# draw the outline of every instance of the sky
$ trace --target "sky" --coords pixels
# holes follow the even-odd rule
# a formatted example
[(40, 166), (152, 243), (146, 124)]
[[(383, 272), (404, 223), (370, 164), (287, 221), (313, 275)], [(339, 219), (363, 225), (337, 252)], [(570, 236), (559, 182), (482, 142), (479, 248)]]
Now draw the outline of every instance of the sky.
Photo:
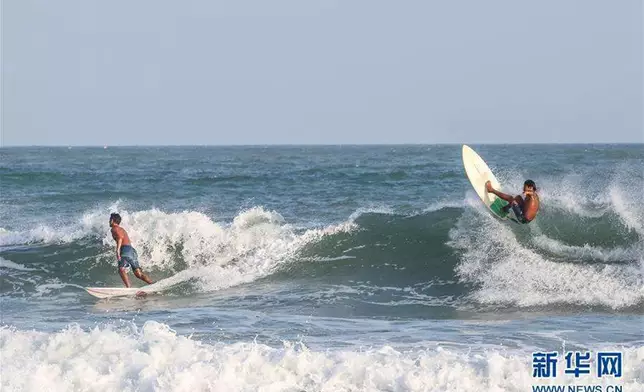
[(164, 0), (98, 1), (2, 0), (2, 145), (204, 145), (450, 143), (601, 143), (644, 142), (643, 2), (639, 0), (446, 1), (310, 0), (168, 1)]

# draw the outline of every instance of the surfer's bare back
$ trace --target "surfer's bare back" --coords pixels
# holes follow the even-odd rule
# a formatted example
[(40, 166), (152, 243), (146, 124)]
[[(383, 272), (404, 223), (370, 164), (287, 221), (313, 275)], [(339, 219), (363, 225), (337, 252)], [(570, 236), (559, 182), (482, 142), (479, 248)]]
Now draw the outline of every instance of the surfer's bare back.
[(130, 288), (130, 281), (127, 273), (129, 268), (132, 268), (135, 276), (149, 284), (154, 283), (142, 270), (138, 262), (138, 255), (135, 249), (132, 247), (131, 242), (127, 233), (120, 225), (121, 221), (121, 216), (116, 213), (111, 213), (109, 223), (111, 230), (112, 238), (116, 241), (116, 253), (118, 264), (119, 273), (126, 287)]
[(489, 181), (486, 182), (486, 190), (491, 193), (508, 202), (509, 204), (503, 208), (505, 212), (508, 212), (511, 207), (520, 223), (529, 223), (535, 218), (538, 212), (540, 205), (536, 184), (531, 180), (525, 180), (523, 188), (523, 196), (519, 195), (513, 197), (503, 193), (494, 189)]

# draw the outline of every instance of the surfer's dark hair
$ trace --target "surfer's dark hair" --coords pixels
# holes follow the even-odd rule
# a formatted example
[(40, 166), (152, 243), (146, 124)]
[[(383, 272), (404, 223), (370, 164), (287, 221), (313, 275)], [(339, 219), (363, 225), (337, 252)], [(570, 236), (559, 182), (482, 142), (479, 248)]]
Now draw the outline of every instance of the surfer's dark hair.
[(120, 224), (121, 222), (121, 216), (117, 213), (112, 213), (110, 216), (110, 220), (114, 221), (116, 224)]
[(524, 182), (524, 186), (532, 187), (536, 192), (537, 188), (535, 182), (532, 180), (527, 180)]

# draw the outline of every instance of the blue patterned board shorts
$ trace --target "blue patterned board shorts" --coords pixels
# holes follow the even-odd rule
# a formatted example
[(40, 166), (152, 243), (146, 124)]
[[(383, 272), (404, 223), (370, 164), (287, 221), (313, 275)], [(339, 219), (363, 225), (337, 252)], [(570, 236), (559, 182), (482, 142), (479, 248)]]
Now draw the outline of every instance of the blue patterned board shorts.
[(120, 250), (121, 258), (118, 262), (118, 268), (132, 268), (133, 271), (140, 268), (138, 261), (138, 255), (136, 251), (132, 246), (128, 245), (123, 245)]
[(511, 207), (513, 211), (519, 222), (525, 224), (530, 222), (525, 218), (523, 210), (519, 204), (515, 201), (513, 201), (511, 205)]

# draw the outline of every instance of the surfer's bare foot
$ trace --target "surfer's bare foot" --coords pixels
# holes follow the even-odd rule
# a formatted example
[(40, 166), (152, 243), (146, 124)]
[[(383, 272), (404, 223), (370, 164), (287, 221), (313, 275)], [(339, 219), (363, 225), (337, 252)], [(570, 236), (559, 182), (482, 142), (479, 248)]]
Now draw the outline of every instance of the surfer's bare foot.
[(144, 291), (140, 291), (136, 293), (136, 297), (139, 298), (143, 298), (147, 296), (147, 293), (143, 292)]

